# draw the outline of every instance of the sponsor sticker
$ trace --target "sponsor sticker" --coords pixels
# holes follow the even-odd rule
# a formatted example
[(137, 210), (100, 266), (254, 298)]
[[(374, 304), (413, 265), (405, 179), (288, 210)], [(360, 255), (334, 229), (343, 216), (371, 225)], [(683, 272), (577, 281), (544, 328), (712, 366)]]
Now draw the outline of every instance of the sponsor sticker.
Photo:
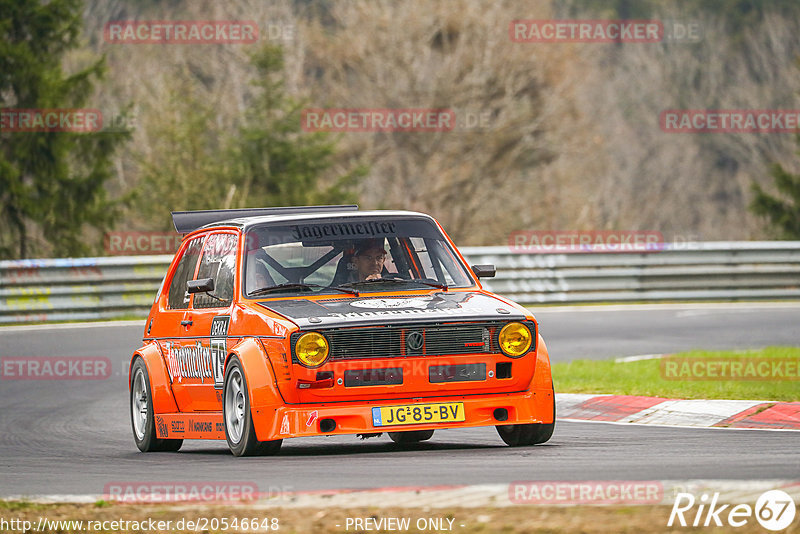
[(187, 425), (190, 432), (199, 433), (209, 433), (214, 432), (214, 422), (207, 420), (195, 420), (190, 418)]
[(167, 367), (171, 382), (181, 382), (185, 379), (190, 378), (197, 378), (203, 380), (214, 376), (212, 365), (212, 351), (210, 346), (204, 346), (198, 339), (194, 345), (180, 346), (176, 347), (174, 342), (169, 341), (164, 343), (167, 357)]
[(306, 427), (311, 427), (317, 421), (318, 417), (318, 411), (314, 409), (309, 415), (306, 421)]
[(359, 308), (380, 309), (409, 308), (416, 308), (420, 309), (425, 308), (429, 305), (431, 299), (415, 298), (375, 298), (349, 302), (351, 306)]
[(169, 436), (169, 431), (168, 426), (164, 420), (163, 417), (156, 415), (155, 418), (157, 436), (160, 438), (165, 438)]
[(211, 361), (215, 388), (222, 389), (224, 378), (224, 366), (227, 353), (227, 337), (230, 321), (230, 316), (217, 316), (212, 319), (210, 346), (212, 362)]
[(290, 432), (290, 428), (289, 419), (288, 415), (284, 415), (282, 421), (280, 432), (280, 434), (289, 434)]
[(292, 232), (291, 237), (297, 240), (303, 240), (316, 238), (319, 239), (331, 237), (363, 237), (367, 236), (376, 237), (390, 237), (396, 234), (396, 223), (387, 221), (381, 222), (366, 221), (358, 223), (331, 223), (313, 224), (295, 225), (291, 227)]

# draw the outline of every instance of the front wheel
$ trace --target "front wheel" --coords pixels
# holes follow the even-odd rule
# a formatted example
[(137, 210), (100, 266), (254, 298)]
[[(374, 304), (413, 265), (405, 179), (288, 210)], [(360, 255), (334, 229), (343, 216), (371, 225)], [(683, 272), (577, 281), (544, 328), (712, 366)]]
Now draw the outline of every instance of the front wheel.
[(277, 453), (281, 446), (283, 440), (278, 440), (262, 442), (257, 439), (253, 424), (247, 384), (238, 356), (232, 356), (226, 368), (223, 389), (223, 416), (226, 439), (232, 453), (236, 456), (251, 456), (268, 455)]
[(131, 369), (130, 402), (131, 421), (135, 442), (139, 450), (143, 452), (154, 452), (161, 451), (166, 452), (179, 450), (183, 443), (183, 439), (161, 439), (157, 438), (154, 419), (151, 388), (147, 368), (141, 357), (136, 357)]
[(555, 425), (555, 397), (553, 403), (553, 423), (547, 424), (536, 423), (532, 424), (500, 425), (496, 426), (497, 431), (503, 441), (508, 445), (513, 447), (520, 446), (527, 446), (539, 444), (547, 442), (552, 436)]

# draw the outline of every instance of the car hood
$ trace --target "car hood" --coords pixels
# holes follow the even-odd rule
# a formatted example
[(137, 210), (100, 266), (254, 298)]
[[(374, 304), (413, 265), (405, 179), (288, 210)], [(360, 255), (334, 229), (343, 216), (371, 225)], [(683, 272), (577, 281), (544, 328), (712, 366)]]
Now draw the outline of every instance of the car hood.
[(303, 329), (384, 324), (469, 320), (521, 320), (525, 317), (518, 309), (494, 297), (476, 292), (440, 292), (431, 294), (393, 296), (389, 297), (337, 298), (320, 300), (298, 299), (258, 302), (264, 307), (291, 320)]

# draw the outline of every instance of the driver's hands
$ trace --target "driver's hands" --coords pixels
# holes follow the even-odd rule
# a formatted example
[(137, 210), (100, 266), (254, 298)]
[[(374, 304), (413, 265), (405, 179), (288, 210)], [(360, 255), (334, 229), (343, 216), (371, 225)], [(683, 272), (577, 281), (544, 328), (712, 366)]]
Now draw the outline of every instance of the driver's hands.
[(377, 273), (376, 273), (366, 276), (365, 280), (373, 280), (380, 279), (382, 278), (381, 274)]

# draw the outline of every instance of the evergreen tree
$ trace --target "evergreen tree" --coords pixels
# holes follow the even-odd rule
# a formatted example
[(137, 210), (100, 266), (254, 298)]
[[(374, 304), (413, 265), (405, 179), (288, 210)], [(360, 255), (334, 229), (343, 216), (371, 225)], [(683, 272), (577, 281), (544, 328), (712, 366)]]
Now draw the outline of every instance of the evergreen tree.
[(354, 195), (349, 191), (367, 171), (362, 166), (352, 169), (328, 183), (321, 183), (321, 176), (332, 167), (336, 144), (329, 134), (321, 132), (303, 133), (301, 126), (302, 104), (286, 95), (283, 85), (283, 54), (280, 46), (268, 45), (253, 56), (253, 64), (257, 71), (256, 96), (250, 111), (233, 144), (233, 180), (240, 189), (239, 206), (265, 206), (331, 204), (354, 201)]
[[(50, 253), (61, 256), (86, 254), (95, 248), (82, 237), (89, 226), (102, 231), (110, 226), (116, 214), (115, 203), (107, 198), (104, 184), (112, 174), (111, 156), (127, 134), (98, 131), (84, 133), (51, 131), (21, 132), (9, 127), (7, 119), (0, 131), (0, 257), (25, 257)], [(103, 75), (104, 57), (74, 74), (63, 73), (62, 63), (65, 53), (79, 46), (82, 4), (80, 0), (0, 0), (0, 108), (7, 113), (17, 109), (51, 109), (82, 108), (91, 94), (94, 81)]]
[[(750, 206), (751, 211), (756, 214), (767, 218), (769, 222), (781, 239), (800, 239), (800, 174), (790, 174), (778, 164), (774, 164), (771, 168), (771, 173), (780, 196), (772, 196), (765, 192), (758, 184), (754, 183), (752, 187), (755, 196)], [(797, 140), (800, 142), (800, 135)]]
[(366, 171), (359, 167), (338, 173), (333, 170), (337, 142), (327, 133), (302, 131), (301, 120), (303, 105), (286, 94), (283, 83), (283, 52), (279, 46), (267, 45), (253, 55), (252, 62), (256, 75), (254, 92), (245, 112), (236, 120), (237, 126), (225, 128), (218, 120), (213, 105), (206, 103), (194, 88), (196, 84), (188, 73), (182, 73), (168, 107), (148, 129), (155, 151), (142, 158), (143, 178), (138, 191), (141, 206), (151, 215), (151, 226), (166, 229), (171, 227), (170, 211), (187, 210), (348, 203), (356, 200), (353, 188)]

